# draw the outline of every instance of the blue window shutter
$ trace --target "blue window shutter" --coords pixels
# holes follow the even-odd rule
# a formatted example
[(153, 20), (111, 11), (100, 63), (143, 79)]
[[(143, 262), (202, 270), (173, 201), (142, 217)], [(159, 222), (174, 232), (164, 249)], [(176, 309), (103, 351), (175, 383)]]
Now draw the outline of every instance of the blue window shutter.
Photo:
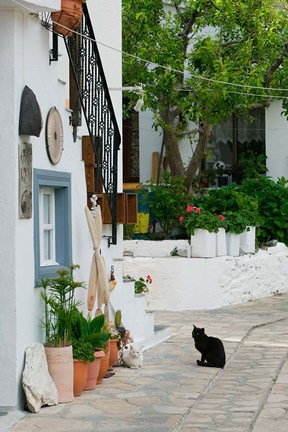
[[(72, 236), (71, 213), (71, 173), (34, 169), (34, 248), (35, 278), (35, 287), (39, 286), (41, 278), (52, 278), (57, 276), (57, 270), (64, 267), (72, 264)], [(55, 219), (56, 225), (55, 229), (56, 237), (56, 260), (60, 265), (40, 267), (40, 248), (39, 225), (39, 189), (44, 186), (55, 188)]]

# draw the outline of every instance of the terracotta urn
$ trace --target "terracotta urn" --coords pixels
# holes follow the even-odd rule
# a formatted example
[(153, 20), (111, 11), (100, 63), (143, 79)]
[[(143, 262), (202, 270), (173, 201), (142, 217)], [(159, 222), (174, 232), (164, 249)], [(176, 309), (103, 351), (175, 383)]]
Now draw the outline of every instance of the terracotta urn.
[(59, 403), (63, 403), (70, 402), (74, 400), (73, 391), (73, 362), (72, 345), (65, 347), (45, 347), (45, 351), (48, 367), (49, 372), (56, 386), (58, 393)]
[(88, 371), (88, 363), (77, 359), (73, 359), (74, 371), (74, 382), (73, 389), (74, 395), (75, 397), (80, 396), (85, 387), (87, 381)]
[(110, 339), (110, 349), (109, 364), (108, 368), (109, 370), (113, 368), (113, 366), (118, 360), (118, 347), (117, 342), (118, 344), (118, 339), (112, 339), (114, 338)]
[(88, 374), (86, 384), (84, 388), (85, 392), (87, 390), (94, 390), (96, 386), (99, 373), (101, 360), (105, 355), (105, 354), (102, 350), (98, 350), (94, 352), (95, 360), (92, 362), (88, 364)]
[(101, 358), (100, 367), (99, 373), (97, 381), (97, 384), (101, 384), (105, 375), (107, 371), (109, 366), (110, 350), (110, 341), (109, 339), (108, 347), (105, 353), (104, 357)]
[(53, 22), (53, 31), (61, 35), (66, 36), (71, 36), (74, 32), (70, 30), (75, 30), (79, 25), (81, 21), (83, 13), (82, 9), (82, 5), (83, 1), (81, 0), (61, 0), (61, 11), (51, 12), (51, 19)]

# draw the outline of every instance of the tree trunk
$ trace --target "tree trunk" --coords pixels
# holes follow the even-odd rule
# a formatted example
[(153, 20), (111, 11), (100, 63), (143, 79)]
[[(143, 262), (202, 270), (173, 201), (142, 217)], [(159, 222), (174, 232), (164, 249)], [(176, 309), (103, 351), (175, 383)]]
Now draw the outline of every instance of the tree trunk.
[(167, 163), (169, 167), (171, 172), (174, 176), (178, 176), (185, 175), (185, 171), (181, 155), (179, 150), (178, 141), (176, 136), (174, 132), (175, 127), (174, 122), (177, 115), (175, 112), (171, 112), (168, 108), (164, 111), (161, 111), (160, 114), (161, 119), (168, 125), (168, 128), (164, 130), (163, 140), (163, 144), (165, 148)]
[(195, 150), (188, 166), (185, 173), (186, 177), (186, 185), (188, 192), (191, 188), (191, 185), (194, 177), (199, 169), (206, 149), (210, 136), (212, 131), (213, 125), (205, 123), (203, 123), (200, 128), (199, 139)]
[(186, 182), (187, 191), (191, 190), (191, 185), (194, 177), (197, 173), (200, 167), (213, 127), (210, 123), (203, 123), (200, 127), (199, 137), (197, 145), (188, 166), (186, 170), (183, 163), (178, 143), (178, 139), (175, 132), (175, 125), (174, 123), (178, 113), (176, 111), (172, 112), (168, 109), (164, 111), (160, 112), (160, 117), (168, 126), (166, 130), (164, 130), (163, 140), (163, 144), (165, 148), (167, 163), (171, 172), (175, 176), (186, 175)]

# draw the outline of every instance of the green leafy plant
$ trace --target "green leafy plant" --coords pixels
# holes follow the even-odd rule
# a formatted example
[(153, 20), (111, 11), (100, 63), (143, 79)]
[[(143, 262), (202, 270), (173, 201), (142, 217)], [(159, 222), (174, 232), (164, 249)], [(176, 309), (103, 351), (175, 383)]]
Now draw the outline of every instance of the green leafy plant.
[(254, 179), (258, 178), (267, 172), (266, 161), (267, 158), (265, 154), (256, 154), (253, 150), (249, 149), (241, 154), (239, 157), (239, 167), (242, 171), (244, 179)]
[(72, 265), (67, 269), (61, 269), (57, 271), (59, 277), (52, 279), (41, 279), (41, 285), (43, 289), (40, 293), (45, 305), (45, 316), (42, 322), (42, 324), (45, 330), (46, 341), (45, 345), (50, 347), (67, 346), (72, 344), (72, 325), (76, 322), (78, 315), (78, 307), (82, 302), (75, 299), (75, 292), (76, 288), (83, 288), (83, 282), (74, 281), (73, 271), (80, 266)]
[(184, 216), (180, 216), (179, 220), (185, 227), (189, 236), (194, 234), (195, 229), (199, 228), (208, 230), (210, 232), (218, 232), (219, 228), (223, 226), (223, 222), (224, 218), (222, 214), (218, 215), (207, 210), (201, 209), (200, 207), (196, 207), (190, 204), (186, 209)]
[(170, 253), (170, 256), (179, 256), (179, 254), (177, 246), (176, 245)]
[(73, 356), (74, 359), (83, 360), (81, 361), (88, 362), (93, 362), (95, 358), (94, 355), (94, 349), (91, 343), (89, 342), (85, 342), (83, 339), (79, 338), (81, 339), (74, 340), (72, 344)]
[(152, 279), (150, 275), (147, 275), (145, 280), (143, 277), (141, 277), (137, 280), (136, 280), (134, 284), (135, 294), (139, 294), (143, 293), (148, 292), (148, 285), (146, 284), (150, 284), (152, 283)]
[(246, 228), (249, 224), (249, 221), (245, 214), (245, 212), (238, 211), (234, 212), (230, 211), (226, 211), (228, 212), (224, 212), (225, 220), (225, 227), (226, 231), (232, 233), (237, 234), (241, 234)]
[(235, 184), (224, 186), (220, 188), (211, 190), (204, 196), (195, 201), (206, 209), (214, 213), (222, 213), (225, 217), (226, 230), (232, 232), (241, 232), (248, 226), (260, 226), (261, 218), (258, 209), (258, 201), (252, 196), (245, 193)]
[(86, 319), (78, 309), (77, 319), (74, 322), (72, 328), (72, 334), (73, 340), (78, 340), (80, 339), (91, 344), (94, 350), (99, 349), (106, 349), (107, 343), (111, 335), (107, 328), (104, 331), (105, 322), (105, 318), (103, 314), (95, 317), (92, 320), (89, 315)]
[(288, 245), (288, 187), (287, 189), (288, 180), (282, 177), (275, 181), (268, 177), (263, 177), (255, 179), (245, 179), (239, 189), (242, 193), (246, 193), (251, 199), (256, 199), (258, 203), (258, 210), (261, 220), (256, 232), (257, 239), (259, 244), (265, 244), (271, 240), (277, 240)]
[(152, 220), (158, 221), (163, 230), (165, 238), (170, 238), (174, 229), (179, 225), (179, 216), (185, 209), (188, 204), (192, 200), (192, 195), (187, 194), (185, 183), (185, 177), (181, 176), (174, 176), (168, 172), (164, 172), (158, 185), (150, 183), (150, 193), (147, 193), (145, 197), (145, 201), (148, 205)]

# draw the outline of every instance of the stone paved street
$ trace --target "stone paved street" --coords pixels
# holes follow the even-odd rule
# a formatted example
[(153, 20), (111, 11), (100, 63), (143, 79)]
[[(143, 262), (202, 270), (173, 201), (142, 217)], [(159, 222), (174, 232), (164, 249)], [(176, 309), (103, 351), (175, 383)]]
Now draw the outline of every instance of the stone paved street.
[[(236, 306), (231, 306), (209, 311), (157, 312), (156, 319), (158, 324), (170, 326), (172, 335), (170, 339), (144, 353), (144, 368), (136, 370), (120, 367), (114, 369), (115, 375), (106, 380), (93, 391), (85, 392), (72, 403), (44, 408), (37, 414), (26, 413), (24, 418), (8, 430), (15, 432), (51, 431), (56, 432), (104, 431), (111, 432), (179, 432), (251, 432), (288, 432), (288, 295), (284, 294)], [(192, 324), (205, 328), (208, 335), (220, 337), (223, 341), (226, 349), (227, 363), (223, 370), (214, 368), (201, 368), (195, 364), (200, 354), (195, 350), (191, 335)]]

